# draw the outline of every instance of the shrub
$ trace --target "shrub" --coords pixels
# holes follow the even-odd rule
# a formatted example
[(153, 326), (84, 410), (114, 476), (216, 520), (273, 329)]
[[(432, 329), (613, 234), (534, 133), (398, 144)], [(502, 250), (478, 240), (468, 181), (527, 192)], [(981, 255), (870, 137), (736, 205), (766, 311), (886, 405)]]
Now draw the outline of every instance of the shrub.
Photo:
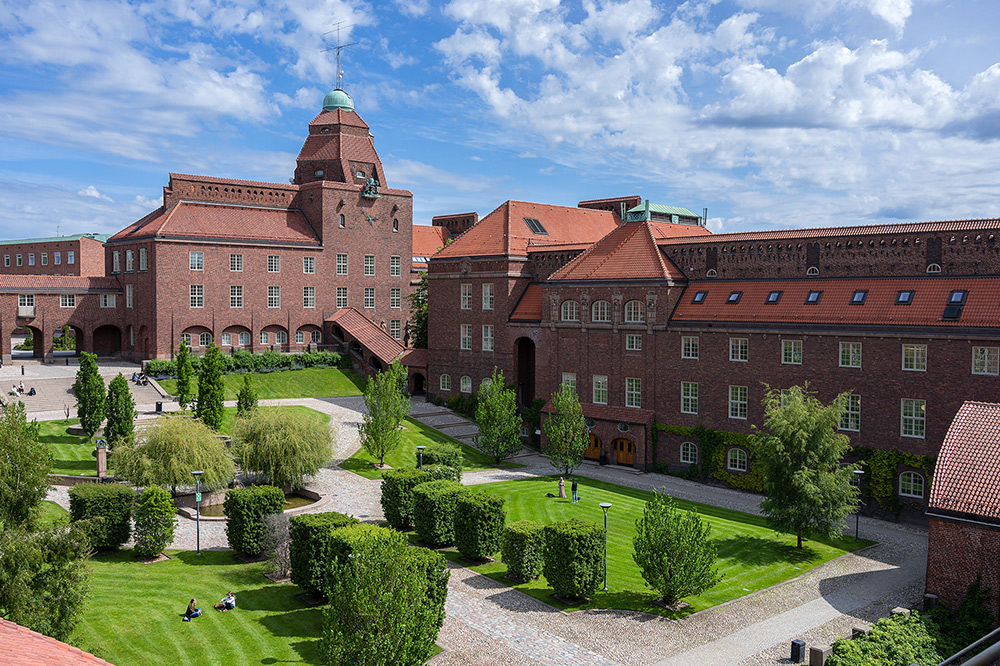
[(424, 483), (414, 487), (414, 526), (421, 540), (433, 546), (451, 546), (454, 542), (454, 516), (458, 498), (469, 490), (455, 481), (439, 480)]
[(281, 578), (289, 577), (290, 567), (290, 546), (289, 517), (282, 514), (269, 514), (264, 517), (264, 530), (262, 554), (267, 558), (267, 568), (269, 573), (274, 574)]
[(134, 550), (137, 556), (143, 559), (151, 559), (159, 555), (173, 540), (176, 523), (175, 510), (170, 493), (157, 486), (149, 486), (140, 496), (135, 507), (135, 527)]
[(505, 527), (501, 539), (501, 553), (503, 562), (507, 565), (508, 574), (523, 581), (535, 579), (541, 574), (543, 566), (545, 541), (544, 530), (544, 525), (533, 521), (524, 520), (515, 522)]
[[(315, 351), (296, 354), (285, 354), (269, 351), (257, 354), (246, 350), (242, 350), (222, 357), (223, 373), (230, 374), (244, 372), (257, 372), (294, 369), (299, 368), (350, 367), (344, 364), (345, 359), (335, 352)], [(156, 377), (164, 375), (177, 376), (177, 361), (155, 359), (146, 362), (145, 367), (147, 374)], [(200, 370), (202, 359), (198, 357), (190, 357), (191, 368), (196, 372)]]
[(414, 546), (407, 548), (406, 552), (415, 567), (421, 570), (427, 582), (427, 595), (434, 606), (438, 611), (436, 615), (426, 618), (438, 631), (443, 624), (445, 617), (444, 607), (446, 599), (450, 574), (444, 554), (422, 547)]
[(597, 590), (602, 574), (604, 534), (603, 529), (595, 524), (575, 519), (546, 524), (543, 573), (555, 592), (565, 597), (585, 597)]
[[(436, 472), (432, 471), (436, 478), (450, 478), (457, 481), (461, 481), (464, 458), (461, 448), (457, 445), (445, 442), (430, 442), (423, 452), (423, 469), (430, 472), (429, 467), (439, 466), (450, 468), (449, 472), (440, 471)], [(420, 455), (418, 451), (415, 461), (419, 462)]]
[(258, 408), (258, 393), (253, 387), (251, 378), (249, 374), (244, 374), (240, 389), (237, 395), (237, 399), (236, 412), (237, 416), (241, 416)]
[(224, 504), (226, 519), (226, 533), (229, 547), (237, 552), (252, 556), (259, 556), (264, 550), (265, 515), (283, 512), (285, 498), (281, 489), (273, 486), (253, 486), (245, 488), (236, 488), (228, 492)]
[(305, 476), (314, 476), (332, 455), (331, 431), (329, 424), (317, 419), (311, 414), (288, 410), (256, 409), (248, 412), (234, 424), (232, 435), (232, 450), (243, 470), (264, 477), (270, 485), (300, 487)]
[(352, 557), (365, 544), (370, 544), (376, 541), (404, 547), (407, 545), (407, 538), (403, 533), (380, 526), (364, 523), (357, 523), (333, 530), (330, 536), (329, 567), (327, 571), (327, 582), (324, 589), (330, 585), (330, 578), (336, 568), (335, 564), (342, 564)]
[(308, 594), (315, 597), (323, 597), (327, 573), (332, 554), (332, 534), (335, 529), (359, 523), (357, 518), (334, 512), (294, 515), (289, 520), (291, 580)]
[(120, 372), (116, 377), (109, 382), (107, 393), (105, 409), (107, 420), (105, 431), (105, 437), (109, 445), (114, 446), (121, 442), (129, 441), (134, 435), (134, 421), (136, 417), (135, 404), (128, 385), (128, 382)]
[(411, 526), (413, 518), (413, 490), (417, 485), (432, 480), (432, 475), (425, 471), (421, 471), (414, 468), (401, 468), (383, 472), (381, 487), (381, 503), (387, 522), (392, 526), (399, 529)]
[(462, 475), (461, 468), (458, 468), (436, 464), (434, 465), (424, 465), (423, 471), (429, 474), (433, 480), (449, 480), (461, 483)]
[(830, 666), (904, 666), (915, 663), (926, 664), (936, 664), (942, 661), (940, 654), (936, 651), (933, 637), (929, 633), (924, 622), (918, 613), (914, 612), (909, 616), (898, 615), (890, 618), (883, 618), (876, 622), (868, 634), (852, 640), (840, 639), (833, 644), (833, 651), (826, 663)]
[(86, 483), (73, 486), (69, 490), (71, 521), (89, 520), (86, 530), (92, 547), (96, 549), (108, 548), (116, 549), (128, 541), (131, 535), (131, 521), (135, 499), (134, 491), (126, 486), (98, 483)]
[(457, 499), (454, 520), (454, 531), (455, 543), (459, 551), (464, 557), (475, 560), (481, 560), (489, 557), (498, 551), (505, 521), (504, 497), (487, 493), (469, 493)]

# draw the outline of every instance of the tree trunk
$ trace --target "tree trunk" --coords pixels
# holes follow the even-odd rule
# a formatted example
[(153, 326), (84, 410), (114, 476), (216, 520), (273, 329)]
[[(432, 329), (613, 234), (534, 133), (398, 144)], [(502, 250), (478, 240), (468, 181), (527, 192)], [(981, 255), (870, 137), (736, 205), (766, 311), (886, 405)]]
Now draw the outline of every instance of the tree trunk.
[(797, 535), (797, 546), (798, 550), (803, 548), (802, 537), (802, 535), (800, 531)]

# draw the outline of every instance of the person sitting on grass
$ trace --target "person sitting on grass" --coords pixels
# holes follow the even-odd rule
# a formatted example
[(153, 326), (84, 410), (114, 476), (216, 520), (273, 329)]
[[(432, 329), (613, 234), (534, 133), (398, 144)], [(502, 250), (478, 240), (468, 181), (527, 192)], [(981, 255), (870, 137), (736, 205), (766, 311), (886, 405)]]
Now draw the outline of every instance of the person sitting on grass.
[(226, 596), (219, 603), (214, 606), (215, 609), (221, 612), (235, 609), (236, 602), (234, 593), (230, 590)]
[(199, 617), (202, 613), (201, 609), (196, 607), (196, 599), (192, 598), (189, 603), (186, 612), (185, 612), (183, 620), (189, 622), (192, 618)]

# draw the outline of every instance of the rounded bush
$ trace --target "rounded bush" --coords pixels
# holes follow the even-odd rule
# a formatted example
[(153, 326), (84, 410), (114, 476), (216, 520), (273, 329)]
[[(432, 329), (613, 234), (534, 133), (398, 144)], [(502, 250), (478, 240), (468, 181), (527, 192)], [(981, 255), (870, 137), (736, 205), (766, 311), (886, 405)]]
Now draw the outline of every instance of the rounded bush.
[(545, 539), (544, 532), (544, 525), (533, 521), (523, 520), (508, 525), (504, 528), (501, 540), (501, 554), (503, 562), (507, 565), (508, 574), (523, 581), (535, 579), (541, 574), (543, 568)]
[(94, 549), (106, 548), (115, 549), (119, 548), (128, 541), (131, 535), (131, 521), (135, 499), (135, 493), (131, 488), (121, 485), (97, 483), (85, 483), (72, 486), (69, 490), (71, 521), (89, 520), (86, 531)]
[(391, 525), (399, 530), (412, 525), (414, 500), (412, 491), (417, 485), (433, 480), (431, 473), (413, 468), (402, 468), (384, 471), (382, 475), (381, 492), (381, 502), (386, 520)]
[(462, 478), (462, 472), (461, 468), (452, 467), (438, 464), (432, 465), (424, 465), (423, 471), (429, 474), (433, 480), (450, 480), (460, 483)]
[(454, 521), (454, 534), (455, 544), (462, 555), (467, 558), (477, 560), (488, 558), (499, 550), (505, 521), (504, 498), (490, 493), (469, 493), (457, 499)]
[(543, 573), (555, 592), (565, 597), (587, 597), (596, 591), (602, 579), (603, 563), (604, 531), (598, 525), (576, 519), (571, 519), (546, 525)]
[(227, 494), (224, 503), (226, 518), (226, 534), (230, 548), (240, 553), (251, 556), (259, 556), (263, 551), (265, 526), (264, 517), (269, 514), (277, 514), (283, 511), (285, 499), (282, 490), (273, 486), (254, 486), (230, 490)]
[(454, 516), (458, 498), (467, 493), (468, 489), (455, 481), (445, 480), (438, 480), (424, 483), (414, 487), (414, 526), (422, 541), (436, 547), (449, 546), (454, 543)]
[(150, 559), (159, 555), (173, 540), (176, 523), (176, 511), (169, 492), (157, 486), (150, 486), (144, 491), (135, 505), (134, 518), (135, 525), (134, 550), (137, 556), (143, 559)]
[[(457, 445), (445, 442), (432, 442), (428, 444), (423, 452), (423, 464), (425, 468), (430, 465), (440, 465), (462, 469), (464, 460), (461, 448)], [(420, 455), (418, 451), (417, 458), (419, 460)]]
[(356, 518), (335, 512), (292, 515), (289, 524), (291, 572), (291, 581), (313, 597), (325, 596), (325, 585), (330, 562), (333, 556), (332, 535), (335, 530), (359, 523)]

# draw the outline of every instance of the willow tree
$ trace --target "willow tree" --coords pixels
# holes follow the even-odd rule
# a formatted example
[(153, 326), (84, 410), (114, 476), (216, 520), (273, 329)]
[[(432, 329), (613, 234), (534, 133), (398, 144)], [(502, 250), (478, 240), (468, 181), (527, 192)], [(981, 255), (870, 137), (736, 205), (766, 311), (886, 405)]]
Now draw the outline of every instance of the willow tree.
[(235, 423), (232, 434), (232, 450), (242, 469), (262, 477), (271, 485), (279, 487), (300, 487), (305, 476), (315, 476), (323, 465), (329, 461), (332, 455), (331, 429), (327, 421), (311, 413), (285, 409), (256, 409), (248, 412)]

